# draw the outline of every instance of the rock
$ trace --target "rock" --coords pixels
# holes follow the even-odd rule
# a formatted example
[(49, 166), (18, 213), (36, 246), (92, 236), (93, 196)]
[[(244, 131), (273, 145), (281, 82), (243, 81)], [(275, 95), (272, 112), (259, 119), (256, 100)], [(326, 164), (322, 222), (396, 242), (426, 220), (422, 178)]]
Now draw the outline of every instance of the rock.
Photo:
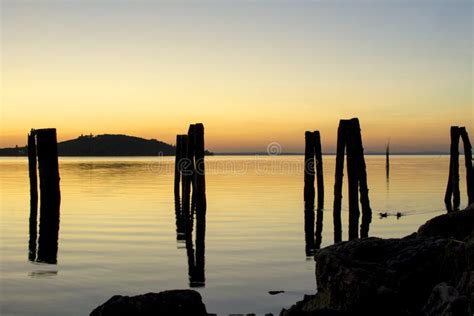
[(453, 287), (445, 283), (440, 283), (434, 287), (428, 300), (422, 311), (424, 316), (470, 316), (472, 315), (469, 310), (469, 304), (467, 298), (464, 296), (460, 296), (459, 292)]
[[(445, 315), (462, 315), (469, 303), (473, 307), (474, 255), (474, 207), (463, 211), (459, 211), (439, 216), (429, 221), (415, 233), (401, 239), (392, 239), (368, 238), (339, 243), (320, 250), (315, 254), (318, 291), (314, 296), (307, 296), (288, 310), (283, 310), (281, 316), (307, 315), (423, 315), (422, 310), (429, 315), (437, 315), (435, 311), (444, 311)], [(434, 304), (436, 296), (441, 301)]]
[(201, 295), (197, 292), (192, 290), (172, 290), (158, 293), (148, 293), (143, 295), (139, 295), (131, 297), (127, 296), (115, 295), (106, 302), (92, 311), (90, 316), (130, 316), (134, 315), (141, 316), (154, 316), (185, 315), (208, 316), (205, 306), (202, 301)]
[(461, 211), (457, 211), (435, 217), (427, 222), (418, 229), (418, 237), (430, 237), (435, 236), (448, 238), (449, 237), (459, 240), (464, 240), (474, 233), (474, 206), (470, 206), (468, 209)]

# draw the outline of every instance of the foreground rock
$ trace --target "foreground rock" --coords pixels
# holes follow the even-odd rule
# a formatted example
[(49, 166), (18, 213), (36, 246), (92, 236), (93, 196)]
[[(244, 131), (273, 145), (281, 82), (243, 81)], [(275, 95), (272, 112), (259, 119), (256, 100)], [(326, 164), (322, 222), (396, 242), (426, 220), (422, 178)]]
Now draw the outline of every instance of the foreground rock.
[(320, 250), (316, 255), (316, 275), (318, 287), (318, 294), (306, 297), (288, 310), (283, 310), (281, 314), (286, 316), (301, 315), (449, 315), (469, 316), (473, 315), (474, 297), (474, 208), (439, 216), (429, 221), (420, 228), (418, 232), (401, 239), (391, 239), (369, 238), (340, 243)]
[(90, 316), (130, 316), (134, 315), (141, 316), (152, 316), (187, 315), (208, 316), (205, 306), (199, 293), (192, 290), (172, 290), (158, 293), (149, 293), (132, 297), (116, 295), (111, 298), (106, 302), (92, 311)]

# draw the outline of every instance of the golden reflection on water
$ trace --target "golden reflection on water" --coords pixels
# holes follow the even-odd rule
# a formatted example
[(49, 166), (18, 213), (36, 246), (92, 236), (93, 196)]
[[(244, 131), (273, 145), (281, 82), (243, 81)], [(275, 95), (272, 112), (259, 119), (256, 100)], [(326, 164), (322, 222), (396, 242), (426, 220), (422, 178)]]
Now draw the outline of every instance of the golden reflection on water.
[[(40, 265), (28, 262), (29, 187), (27, 161), (23, 158), (0, 158), (1, 203), (0, 258), (0, 304), (2, 313), (21, 315), (55, 315), (87, 313), (114, 294), (135, 294), (189, 286), (186, 250), (177, 243), (173, 193), (174, 157), (147, 157), (143, 158), (60, 158), (61, 192), (61, 216), (57, 265)], [(222, 156), (206, 158), (207, 211), (206, 238), (206, 287), (200, 289), (209, 311), (218, 313), (277, 312), (315, 289), (314, 263), (305, 256), (303, 185), (303, 156)], [(385, 156), (366, 156), (370, 200), (374, 214), (369, 236), (401, 237), (414, 231), (429, 218), (444, 212), (443, 196), (447, 180), (449, 161), (447, 156), (392, 156), (390, 162), (390, 178), (385, 177)], [(323, 214), (322, 247), (331, 244), (333, 239), (332, 214), (335, 156), (324, 156), (325, 207)], [(343, 239), (347, 239), (347, 187), (343, 187)], [(466, 205), (464, 171), (461, 166), (462, 205)], [(402, 213), (401, 219), (391, 216), (382, 219), (377, 216), (377, 212)], [(269, 296), (267, 292), (276, 288), (288, 291), (277, 296)], [(44, 300), (49, 304), (36, 304)]]

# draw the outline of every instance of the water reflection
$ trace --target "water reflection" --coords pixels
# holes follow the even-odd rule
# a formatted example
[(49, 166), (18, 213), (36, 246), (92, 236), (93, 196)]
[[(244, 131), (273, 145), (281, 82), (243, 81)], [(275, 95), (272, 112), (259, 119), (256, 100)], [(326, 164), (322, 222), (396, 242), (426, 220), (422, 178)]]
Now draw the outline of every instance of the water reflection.
[[(186, 248), (188, 260), (188, 271), (190, 287), (205, 287), (205, 240), (206, 218), (205, 211), (200, 210), (196, 210), (196, 225), (195, 240), (194, 245), (192, 240), (193, 232), (193, 225), (187, 225), (186, 236)], [(188, 223), (190, 218), (188, 217)]]
[(314, 207), (312, 203), (305, 203), (304, 219), (305, 241), (305, 252), (307, 257), (313, 256), (317, 250), (321, 248), (322, 239), (323, 223), (323, 210), (318, 208), (316, 211), (316, 227), (315, 224), (315, 212)]
[(58, 271), (56, 270), (39, 270), (35, 271), (32, 271), (27, 275), (33, 278), (47, 278), (56, 276), (58, 273)]
[(32, 205), (30, 211), (29, 228), (28, 257), (30, 261), (52, 264), (57, 264), (59, 229), (60, 224), (59, 209), (60, 208), (59, 203), (51, 203), (48, 205), (49, 209), (45, 209), (46, 205), (41, 207), (40, 212), (39, 236), (37, 232), (37, 210), (36, 205)]

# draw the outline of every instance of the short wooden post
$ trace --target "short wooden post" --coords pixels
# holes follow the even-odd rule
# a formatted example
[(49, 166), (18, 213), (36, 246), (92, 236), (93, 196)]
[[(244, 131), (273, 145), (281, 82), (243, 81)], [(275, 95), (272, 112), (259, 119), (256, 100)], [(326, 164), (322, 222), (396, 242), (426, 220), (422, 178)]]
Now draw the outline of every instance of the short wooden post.
[(56, 263), (57, 259), (60, 209), (60, 188), (59, 184), (60, 180), (59, 173), (56, 129), (41, 129), (35, 131), (37, 143), (37, 149), (40, 184), (40, 219), (38, 245), (38, 261), (50, 263)]
[(317, 206), (318, 210), (322, 210), (324, 207), (324, 191), (323, 170), (322, 149), (321, 144), (320, 131), (314, 131), (314, 146), (316, 166), (317, 189)]
[(342, 201), (343, 170), (344, 166), (344, 157), (346, 142), (346, 127), (348, 124), (348, 120), (340, 120), (338, 129), (336, 158), (335, 171), (334, 200), (333, 211), (334, 235), (334, 242), (336, 243), (342, 241), (341, 207)]
[[(450, 150), (450, 163), (448, 181), (445, 197), (445, 202), (448, 212), (459, 209), (460, 203), (459, 176), (459, 141), (460, 135), (458, 126), (452, 126), (450, 130), (451, 141)], [(453, 197), (453, 201), (451, 203), (451, 197)]]
[(307, 131), (305, 134), (305, 152), (304, 175), (304, 201), (306, 206), (305, 208), (309, 209), (314, 207), (315, 189), (314, 185), (315, 177), (315, 157), (314, 136), (312, 132)]
[(466, 176), (466, 184), (468, 199), (468, 205), (474, 204), (474, 177), (472, 161), (472, 148), (467, 131), (464, 126), (460, 130), (460, 135), (462, 139), (463, 143), (465, 160)]

